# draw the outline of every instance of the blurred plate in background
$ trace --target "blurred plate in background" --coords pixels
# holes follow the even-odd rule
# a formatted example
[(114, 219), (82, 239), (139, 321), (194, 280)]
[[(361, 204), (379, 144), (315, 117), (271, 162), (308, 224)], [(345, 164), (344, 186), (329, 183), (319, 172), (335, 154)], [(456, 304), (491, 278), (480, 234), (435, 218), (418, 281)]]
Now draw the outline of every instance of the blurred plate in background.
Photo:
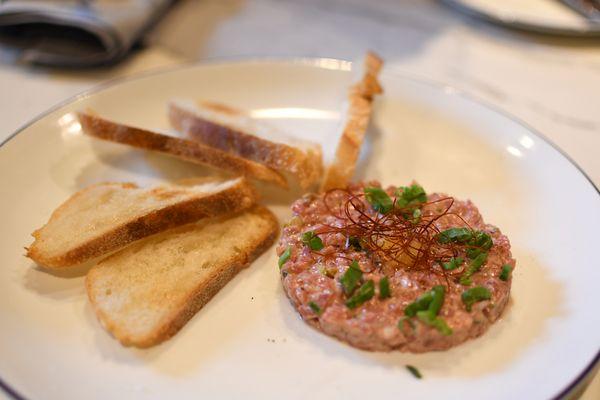
[(557, 0), (440, 0), (444, 3), (465, 13), (499, 24), (514, 28), (549, 34), (572, 36), (600, 36), (600, 24), (591, 22), (584, 17)]

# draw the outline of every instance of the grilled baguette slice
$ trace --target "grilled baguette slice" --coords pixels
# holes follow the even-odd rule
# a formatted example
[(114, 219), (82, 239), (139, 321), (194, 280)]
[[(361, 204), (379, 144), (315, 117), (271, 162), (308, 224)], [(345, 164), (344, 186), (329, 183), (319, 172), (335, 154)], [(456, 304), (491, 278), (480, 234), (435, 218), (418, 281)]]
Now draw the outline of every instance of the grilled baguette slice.
[(353, 176), (360, 151), (367, 129), (372, 110), (373, 97), (383, 91), (377, 77), (384, 62), (374, 53), (368, 52), (364, 61), (364, 74), (361, 80), (350, 88), (348, 97), (349, 105), (345, 124), (336, 151), (334, 160), (328, 167), (321, 185), (321, 191), (347, 186)]
[(323, 168), (322, 161), (322, 153), (320, 145), (288, 136), (268, 125), (255, 120), (242, 111), (223, 104), (205, 101), (195, 103), (191, 101), (172, 100), (168, 106), (168, 112), (170, 123), (175, 129), (204, 144), (264, 165), (296, 180), (302, 189), (306, 189), (318, 183), (322, 175)]
[(251, 209), (235, 215), (205, 220), (156, 235), (138, 242), (103, 260), (89, 271), (86, 280), (87, 293), (100, 322), (123, 345), (144, 348), (158, 344), (170, 338), (225, 285), (242, 269), (246, 267), (272, 244), (278, 231), (278, 224), (274, 215), (267, 208), (256, 206)]
[(194, 141), (154, 132), (118, 123), (102, 118), (91, 112), (78, 112), (79, 120), (85, 133), (100, 139), (116, 142), (147, 150), (155, 151), (177, 157), (187, 161), (228, 171), (238, 175), (256, 179), (275, 184), (282, 187), (287, 188), (286, 179), (279, 173), (261, 164)]
[(82, 190), (75, 194), (53, 212), (47, 224), (33, 233), (35, 239), (26, 255), (42, 266), (56, 269), (77, 265), (115, 250), (143, 237), (205, 218), (247, 209), (255, 203), (257, 195), (251, 186), (242, 177), (228, 180), (208, 179), (194, 185), (165, 185), (147, 189), (141, 188), (132, 183), (105, 183), (92, 186)]

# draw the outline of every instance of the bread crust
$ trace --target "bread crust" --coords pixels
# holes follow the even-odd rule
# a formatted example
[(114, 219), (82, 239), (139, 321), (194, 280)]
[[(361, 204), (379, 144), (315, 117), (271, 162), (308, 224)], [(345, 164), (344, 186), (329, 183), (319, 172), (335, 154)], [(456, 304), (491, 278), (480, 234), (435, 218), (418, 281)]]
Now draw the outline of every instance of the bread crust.
[(334, 160), (325, 173), (325, 177), (321, 185), (321, 191), (347, 186), (353, 176), (360, 151), (367, 129), (372, 111), (374, 95), (384, 92), (377, 78), (383, 64), (383, 60), (373, 53), (368, 51), (364, 61), (365, 72), (360, 82), (351, 87), (348, 95), (349, 105), (347, 122), (343, 129), (336, 151)]
[(256, 205), (251, 209), (244, 212), (257, 214), (268, 223), (268, 227), (263, 234), (258, 237), (254, 243), (248, 243), (236, 253), (231, 255), (221, 266), (213, 271), (210, 276), (194, 288), (175, 310), (162, 319), (162, 323), (158, 328), (143, 337), (137, 336), (129, 331), (127, 327), (114, 322), (108, 314), (100, 307), (93, 288), (95, 276), (103, 266), (103, 262), (109, 262), (111, 258), (119, 255), (118, 253), (109, 257), (91, 269), (86, 277), (85, 284), (89, 299), (98, 318), (102, 324), (122, 345), (143, 348), (154, 346), (172, 337), (222, 288), (238, 273), (263, 253), (274, 243), (280, 228), (276, 217), (271, 211), (261, 205)]
[(64, 212), (75, 203), (88, 191), (100, 185), (116, 185), (124, 189), (134, 189), (139, 187), (132, 183), (106, 183), (92, 186), (76, 193), (54, 211), (46, 225), (31, 234), (36, 239), (27, 250), (27, 256), (43, 267), (50, 269), (62, 269), (77, 265), (99, 256), (109, 253), (137, 240), (165, 230), (186, 224), (204, 218), (242, 211), (252, 206), (257, 200), (259, 194), (242, 178), (238, 183), (224, 190), (161, 208), (119, 225), (98, 237), (87, 241), (57, 256), (49, 256), (39, 245), (40, 232), (53, 220), (61, 217)]
[[(180, 106), (175, 102), (170, 102), (168, 106), (168, 114), (171, 125), (191, 138), (208, 146), (260, 163), (281, 173), (288, 173), (294, 175), (303, 189), (309, 188), (320, 180), (323, 171), (322, 158), (322, 151), (319, 145), (315, 144), (305, 151), (293, 146), (282, 143), (276, 143), (241, 130), (237, 128), (206, 119), (192, 111)], [(243, 112), (223, 104), (208, 102), (201, 102), (198, 106), (217, 113), (226, 114), (232, 117), (244, 116)]]
[(138, 148), (159, 152), (180, 158), (187, 161), (229, 171), (235, 174), (268, 182), (284, 188), (288, 187), (286, 179), (279, 173), (261, 164), (239, 157), (192, 140), (183, 139), (113, 122), (88, 112), (79, 112), (78, 117), (85, 133), (100, 139), (129, 145)]

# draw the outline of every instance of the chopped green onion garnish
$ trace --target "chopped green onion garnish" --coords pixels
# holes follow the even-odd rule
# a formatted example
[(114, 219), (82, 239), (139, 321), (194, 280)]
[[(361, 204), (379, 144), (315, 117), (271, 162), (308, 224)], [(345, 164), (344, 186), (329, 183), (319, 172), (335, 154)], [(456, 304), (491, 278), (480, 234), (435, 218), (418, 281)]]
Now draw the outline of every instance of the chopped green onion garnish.
[(482, 254), (487, 252), (493, 245), (493, 241), (489, 234), (482, 231), (473, 231), (465, 227), (458, 228), (451, 228), (441, 232), (437, 236), (438, 242), (442, 244), (455, 243), (468, 245), (466, 252), (467, 256), (471, 259), (475, 259)]
[(316, 250), (317, 251), (323, 249), (324, 246), (322, 240), (313, 232), (315, 231), (309, 231), (304, 233), (303, 232), (301, 239), (303, 243), (309, 246), (312, 250)]
[(452, 334), (452, 330), (447, 325), (444, 320), (438, 317), (437, 316), (443, 304), (445, 293), (445, 287), (441, 285), (438, 285), (433, 287), (430, 293), (432, 293), (432, 299), (427, 309), (416, 312), (416, 316), (423, 322), (434, 327), (444, 335), (448, 335)]
[(369, 280), (361, 286), (351, 298), (346, 301), (346, 307), (353, 309), (361, 305), (369, 300), (374, 296), (375, 292), (375, 286), (373, 280)]
[(472, 237), (467, 244), (469, 247), (467, 250), (467, 256), (472, 259), (476, 258), (480, 254), (488, 250), (493, 246), (493, 242), (491, 238), (487, 233), (480, 231), (476, 231)]
[(464, 291), (461, 296), (462, 301), (466, 305), (466, 309), (470, 312), (474, 303), (485, 300), (489, 300), (491, 298), (491, 294), (489, 290), (485, 287), (481, 286), (478, 286)]
[(463, 274), (460, 279), (460, 284), (467, 286), (471, 284), (472, 282), (471, 276), (478, 271), (481, 267), (487, 260), (487, 253), (482, 253), (475, 257), (471, 262)]
[(420, 296), (412, 303), (407, 306), (404, 311), (404, 314), (409, 317), (414, 317), (418, 311), (427, 310), (429, 306), (433, 299), (433, 294), (430, 290)]
[(443, 244), (452, 243), (465, 243), (472, 239), (473, 235), (473, 231), (467, 228), (461, 227), (463, 228), (451, 228), (441, 232), (437, 236), (438, 242)]
[(503, 281), (507, 281), (509, 279), (511, 272), (512, 268), (511, 265), (507, 264), (506, 264), (502, 266), (501, 272), (499, 276), (499, 279)]
[(392, 209), (393, 205), (392, 199), (389, 196), (383, 189), (375, 187), (366, 187), (364, 191), (366, 199), (371, 205), (375, 211), (384, 214), (388, 213)]
[(430, 291), (424, 293), (420, 296), (412, 303), (408, 305), (405, 309), (405, 315), (409, 317), (413, 317), (420, 311), (430, 311), (435, 317), (438, 313), (443, 303), (445, 291), (445, 287), (441, 285), (438, 285), (433, 287)]
[(407, 187), (403, 187), (399, 188), (396, 192), (397, 198), (396, 204), (398, 208), (406, 208), (407, 206), (414, 205), (421, 203), (425, 203), (427, 200), (427, 196), (425, 190), (421, 186), (417, 184), (412, 185)]
[(401, 210), (401, 215), (406, 219), (416, 224), (421, 220), (422, 212), (420, 206), (427, 201), (427, 196), (423, 188), (416, 184), (410, 185), (412, 186), (398, 188), (395, 193), (396, 197), (396, 201), (395, 205), (397, 209)]
[[(435, 328), (444, 335), (448, 335), (452, 334), (452, 331), (443, 319), (437, 316), (443, 304), (445, 295), (445, 287), (442, 285), (438, 285), (433, 287), (430, 291), (423, 294), (417, 300), (405, 308), (405, 316), (410, 317), (417, 316), (422, 322)], [(403, 330), (403, 322), (402, 318), (399, 322), (399, 327)]]
[(432, 288), (433, 295), (433, 299), (428, 308), (428, 312), (429, 311), (435, 316), (438, 314), (443, 304), (445, 292), (445, 287), (441, 285), (437, 285)]
[(432, 321), (432, 326), (438, 330), (441, 334), (445, 336), (449, 336), (453, 333), (452, 329), (448, 326), (444, 319), (440, 318), (441, 317), (437, 317)]
[(447, 262), (442, 264), (443, 269), (447, 271), (457, 269), (463, 262), (464, 261), (462, 257), (454, 257), (456, 258), (452, 258)]
[(362, 278), (362, 272), (359, 267), (359, 265), (356, 261), (352, 261), (352, 262), (348, 268), (342, 276), (340, 280), (344, 292), (348, 297), (353, 293), (358, 284)]
[(278, 261), (279, 269), (281, 269), (284, 264), (290, 259), (291, 255), (291, 248), (289, 245), (284, 252), (280, 256)]
[(379, 298), (382, 299), (388, 298), (391, 296), (391, 292), (389, 282), (389, 280), (387, 276), (385, 276), (379, 280)]
[(320, 315), (322, 310), (321, 309), (316, 303), (311, 301), (308, 304), (311, 309), (315, 314)]
[(416, 315), (419, 311), (431, 310), (434, 316), (438, 314), (440, 308), (443, 303), (445, 287), (441, 285), (437, 285), (429, 291), (423, 294), (417, 298), (414, 302), (410, 304), (406, 307), (404, 312), (406, 316), (412, 317)]
[(424, 323), (435, 328), (441, 333), (446, 336), (450, 336), (453, 332), (451, 328), (446, 324), (445, 320), (441, 318), (436, 316), (430, 310), (421, 311), (417, 312), (417, 318)]
[(434, 315), (430, 310), (426, 309), (428, 310), (422, 310), (417, 312), (416, 315), (417, 318), (424, 322), (428, 322), (432, 321), (435, 317), (435, 313)]
[(406, 369), (415, 377), (418, 379), (422, 379), (422, 375), (419, 370), (415, 367), (411, 365), (406, 365)]

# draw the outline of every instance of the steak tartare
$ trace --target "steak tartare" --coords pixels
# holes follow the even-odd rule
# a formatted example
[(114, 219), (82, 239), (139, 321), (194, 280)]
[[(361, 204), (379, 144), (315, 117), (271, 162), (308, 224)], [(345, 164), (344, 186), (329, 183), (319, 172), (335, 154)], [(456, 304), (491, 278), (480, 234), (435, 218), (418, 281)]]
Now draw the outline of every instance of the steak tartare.
[(500, 316), (508, 301), (515, 262), (511, 255), (509, 239), (496, 227), (485, 222), (472, 201), (461, 201), (440, 193), (427, 194), (419, 184), (383, 189), (378, 182), (368, 182), (303, 197), (292, 204), (293, 216), (284, 228), (277, 250), (283, 287), (292, 304), (307, 323), (329, 335), (365, 350), (421, 352), (444, 350), (480, 335)]

